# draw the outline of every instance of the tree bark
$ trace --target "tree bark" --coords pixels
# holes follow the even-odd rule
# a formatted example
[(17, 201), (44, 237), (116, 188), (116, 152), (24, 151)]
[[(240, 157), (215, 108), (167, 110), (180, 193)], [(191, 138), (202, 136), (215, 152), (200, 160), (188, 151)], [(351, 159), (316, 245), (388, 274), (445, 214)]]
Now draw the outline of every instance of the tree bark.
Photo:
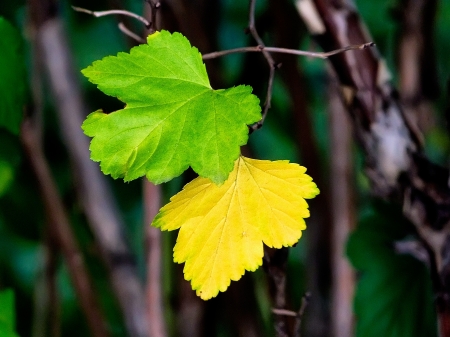
[[(437, 300), (437, 306), (442, 336), (448, 336), (445, 327), (448, 326), (450, 290), (450, 202), (449, 171), (430, 162), (422, 153), (419, 130), (408, 118), (398, 98), (397, 92), (390, 82), (390, 76), (385, 64), (375, 48), (363, 51), (349, 52), (331, 57), (330, 61), (339, 80), (347, 108), (352, 120), (355, 134), (365, 153), (366, 165), (366, 172), (371, 182), (372, 191), (381, 198), (389, 198), (402, 202), (404, 215), (414, 224), (420, 240), (428, 253), (432, 279)], [(347, 45), (368, 42), (372, 40), (352, 1), (324, 0), (297, 0), (297, 6), (301, 15), (314, 38), (325, 51), (343, 47)]]

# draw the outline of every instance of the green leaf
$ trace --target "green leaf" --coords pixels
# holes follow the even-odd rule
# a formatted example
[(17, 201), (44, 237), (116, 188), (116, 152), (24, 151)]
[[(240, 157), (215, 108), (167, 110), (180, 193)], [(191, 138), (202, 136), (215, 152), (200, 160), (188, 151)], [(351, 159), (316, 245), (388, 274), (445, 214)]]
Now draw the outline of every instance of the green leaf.
[(246, 144), (248, 137), (248, 126), (261, 118), (258, 98), (251, 94), (252, 89), (248, 86), (239, 86), (224, 90), (213, 90), (210, 86), (204, 63), (198, 50), (190, 45), (188, 40), (180, 34), (162, 31), (148, 37), (148, 43), (131, 49), (130, 53), (120, 53), (116, 56), (110, 56), (94, 63), (82, 71), (85, 76), (106, 94), (116, 97), (127, 104), (124, 109), (108, 114), (98, 111), (90, 114), (82, 126), (86, 135), (93, 137), (90, 148), (92, 160), (101, 162), (102, 171), (115, 178), (123, 177), (126, 182), (145, 175), (153, 183), (162, 183), (179, 175), (190, 166), (201, 176), (209, 178), (216, 183), (222, 183), (228, 177), (240, 152), (240, 146)]
[(14, 134), (18, 134), (22, 117), (23, 107), (26, 101), (26, 76), (24, 55), (23, 51), (22, 38), (18, 31), (7, 21), (4, 18), (0, 17), (0, 74), (0, 127), (4, 127)]
[(394, 250), (394, 242), (403, 238), (411, 231), (411, 225), (401, 216), (400, 212), (392, 207), (380, 203), (376, 205), (375, 211), (368, 214), (361, 220), (356, 231), (350, 236), (347, 247), (347, 253), (352, 263), (361, 273), (355, 296), (354, 307), (356, 318), (356, 337), (405, 337), (436, 336), (436, 317), (434, 313), (432, 287), (428, 270), (422, 263), (411, 256), (398, 254)]
[(11, 288), (0, 292), (0, 336), (5, 337), (19, 337), (14, 331), (15, 327), (15, 315), (14, 294)]

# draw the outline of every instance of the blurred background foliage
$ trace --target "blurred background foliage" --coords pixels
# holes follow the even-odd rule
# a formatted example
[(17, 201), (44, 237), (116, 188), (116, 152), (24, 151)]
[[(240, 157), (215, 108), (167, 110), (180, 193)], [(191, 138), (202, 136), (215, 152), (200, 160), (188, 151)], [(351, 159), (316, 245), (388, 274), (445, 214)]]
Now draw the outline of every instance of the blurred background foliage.
[[(354, 172), (355, 210), (359, 225), (348, 241), (347, 253), (359, 276), (354, 304), (357, 336), (434, 336), (436, 323), (427, 268), (420, 262), (409, 256), (398, 256), (393, 249), (394, 242), (413, 235), (412, 226), (401, 217), (398, 205), (374, 202), (363, 169), (363, 157), (354, 145)], [(0, 124), (0, 289), (9, 289), (0, 293), (0, 336), (15, 336), (11, 328), (15, 324), (19, 336), (39, 336), (45, 316), (39, 306), (46, 293), (44, 261), (52, 254), (45, 231), (46, 218), (37, 184), (21, 147), (16, 131)], [(281, 68), (275, 79), (272, 106), (263, 128), (251, 135), (248, 149), (255, 157), (263, 159), (287, 159), (301, 163), (312, 148), (316, 148), (318, 167), (307, 171), (316, 179), (327, 184), (330, 180), (330, 140), (327, 94), (329, 78), (326, 61), (288, 56), (299, 70), (302, 80), (301, 94), (305, 100), (304, 116), (294, 116), (294, 98)], [(49, 88), (37, 88), (43, 92), (45, 154), (70, 218), (71, 225), (81, 248), (106, 320), (106, 325), (111, 336), (127, 336), (124, 322), (91, 231), (77, 199), (67, 151), (61, 139), (60, 130)], [(109, 111), (121, 109), (121, 102), (103, 94), (78, 73), (96, 59), (130, 49), (133, 43), (118, 30), (116, 17), (96, 18), (72, 11), (71, 5), (97, 10), (105, 10), (118, 6), (142, 15), (145, 4), (142, 0), (107, 1), (61, 0), (58, 4), (58, 14), (62, 18), (85, 99), (91, 111), (100, 108)], [(200, 336), (237, 336), (239, 320), (232, 312), (240, 305), (251, 310), (262, 336), (273, 336), (272, 318), (264, 271), (260, 269), (254, 273), (248, 273), (225, 293), (203, 305), (205, 314)], [(450, 73), (450, 44), (447, 36), (450, 31), (450, 1), (441, 1), (437, 12), (435, 38), (440, 90), (432, 104), (436, 113), (426, 132), (426, 153), (437, 163), (447, 166), (450, 146), (444, 115), (448, 102), (445, 96), (445, 90)], [(206, 63), (215, 88), (244, 84), (252, 84), (255, 94), (264, 102), (268, 71), (267, 65), (260, 54), (234, 54)], [(399, 0), (357, 0), (357, 6), (396, 81), (396, 58), (399, 28), (395, 13)], [(213, 3), (208, 22), (214, 43), (207, 52), (255, 44), (244, 31), (248, 23), (248, 5), (246, 1), (222, 0)], [(143, 213), (142, 186), (140, 180), (128, 183), (108, 177), (125, 223), (126, 236), (136, 257), (140, 277), (144, 283), (146, 270)], [(29, 84), (34, 61), (29, 39), (32, 34), (27, 1), (0, 1), (0, 15), (16, 28), (10, 43), (5, 33), (0, 36), (1, 53), (23, 43), (14, 67), (7, 69), (17, 80), (26, 69)], [(270, 0), (257, 0), (257, 29), (267, 45), (311, 50), (316, 48), (295, 11), (294, 5), (289, 3), (285, 19), (289, 20), (291, 36), (284, 36), (277, 28)], [(67, 268), (57, 254), (54, 263), (56, 268), (58, 301), (54, 305), (61, 323), (60, 336), (89, 336), (89, 331), (75, 295)], [(171, 336), (179, 336), (182, 325), (177, 320), (182, 303), (179, 296), (181, 267), (172, 263), (171, 252), (177, 233), (163, 233), (163, 287), (166, 321)], [(303, 239), (290, 250), (288, 264), (288, 298), (291, 308), (298, 308), (303, 294), (308, 290), (308, 230)], [(163, 204), (193, 176), (188, 174), (163, 185)], [(0, 81), (0, 104), (18, 90), (19, 84), (4, 85), (3, 77)], [(327, 186), (319, 186), (322, 192), (312, 203), (312, 210), (330, 211), (321, 207), (327, 195)], [(313, 143), (301, 143), (302, 123), (310, 123)], [(329, 300), (329, 280), (322, 280), (325, 306)], [(19, 97), (20, 102), (32, 107), (30, 90), (27, 83), (26, 98)], [(126, 20), (127, 24), (136, 32), (143, 33), (143, 29), (137, 22)], [(254, 290), (248, 298), (241, 297), (241, 288)], [(315, 226), (314, 212), (307, 226)], [(328, 250), (326, 240), (320, 248), (326, 254)], [(0, 74), (7, 70), (0, 63)], [(185, 25), (193, 20), (187, 15)], [(307, 316), (304, 325), (314, 318)], [(196, 38), (188, 35), (194, 45)], [(280, 40), (290, 44), (281, 46)], [(168, 24), (169, 29), (178, 26)]]

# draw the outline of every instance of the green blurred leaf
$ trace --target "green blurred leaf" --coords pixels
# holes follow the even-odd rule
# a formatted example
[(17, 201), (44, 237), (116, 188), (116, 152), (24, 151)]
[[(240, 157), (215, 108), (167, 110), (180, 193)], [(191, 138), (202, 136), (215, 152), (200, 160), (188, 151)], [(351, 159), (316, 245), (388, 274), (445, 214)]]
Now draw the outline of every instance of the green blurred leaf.
[(17, 166), (20, 162), (21, 156), (21, 150), (19, 141), (18, 137), (5, 130), (0, 128), (0, 193), (0, 197), (5, 194), (5, 193), (11, 185), (14, 179), (15, 174), (15, 170)]
[(246, 144), (248, 137), (247, 125), (257, 121), (261, 118), (258, 98), (251, 94), (251, 87), (239, 86), (224, 90), (213, 90), (210, 86), (208, 77), (201, 56), (196, 48), (191, 47), (188, 40), (180, 34), (164, 31), (148, 36), (148, 44), (133, 48), (129, 54), (123, 53), (96, 61), (82, 72), (90, 81), (98, 85), (99, 89), (127, 103), (126, 108), (107, 115), (98, 111), (89, 115), (83, 125), (84, 132), (89, 136), (94, 137), (91, 143), (91, 159), (101, 162), (101, 168), (105, 174), (111, 174), (114, 178), (123, 177), (127, 181), (146, 175), (148, 179), (155, 183), (162, 183), (179, 175), (190, 166), (200, 175), (211, 179), (216, 183), (222, 183), (231, 171), (240, 151), (239, 146)]
[(10, 288), (0, 292), (0, 337), (18, 337), (18, 335), (14, 332), (15, 328), (15, 312), (14, 297), (14, 293)]
[(359, 280), (355, 296), (354, 308), (357, 319), (356, 330), (356, 337), (409, 337), (436, 336), (436, 318), (433, 307), (433, 298), (430, 276), (426, 267), (419, 261), (408, 255), (400, 255), (395, 252), (393, 246), (395, 241), (402, 239), (411, 232), (411, 226), (401, 215), (398, 209), (379, 202), (372, 211), (364, 216), (360, 222), (357, 230), (350, 236), (347, 247), (347, 254), (355, 268), (361, 271), (361, 276)]
[(0, 127), (4, 127), (11, 132), (15, 134), (19, 133), (20, 124), (22, 117), (23, 107), (26, 101), (26, 79), (25, 64), (21, 34), (7, 21), (0, 16), (0, 51), (1, 49), (0, 58)]

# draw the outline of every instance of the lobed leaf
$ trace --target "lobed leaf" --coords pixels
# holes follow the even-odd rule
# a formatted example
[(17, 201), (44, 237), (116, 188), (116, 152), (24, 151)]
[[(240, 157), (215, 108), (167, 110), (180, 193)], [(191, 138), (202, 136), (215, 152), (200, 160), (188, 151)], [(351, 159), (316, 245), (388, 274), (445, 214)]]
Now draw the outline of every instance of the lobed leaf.
[(124, 109), (108, 114), (97, 111), (88, 116), (82, 127), (86, 135), (93, 137), (90, 148), (92, 160), (101, 162), (102, 171), (106, 174), (111, 174), (114, 178), (123, 177), (127, 181), (146, 175), (149, 180), (155, 183), (162, 183), (179, 175), (190, 166), (201, 176), (209, 178), (216, 183), (222, 183), (228, 176), (239, 153), (240, 146), (246, 144), (248, 137), (248, 125), (258, 121), (261, 117), (258, 97), (251, 94), (252, 89), (248, 86), (239, 86), (224, 90), (213, 90), (210, 86), (204, 63), (198, 50), (190, 45), (188, 40), (180, 34), (161, 31), (148, 37), (148, 43), (131, 49), (130, 53), (120, 53), (116, 56), (110, 56), (94, 63), (82, 71), (85, 76), (106, 94), (116, 97), (127, 104)]
[(246, 270), (254, 271), (262, 264), (263, 250), (263, 243), (270, 247), (279, 248), (295, 244), (301, 236), (301, 232), (306, 228), (304, 218), (310, 217), (306, 199), (315, 197), (319, 192), (311, 177), (305, 174), (306, 168), (286, 161), (272, 161), (250, 159), (241, 156), (237, 159), (233, 170), (224, 184), (218, 186), (208, 179), (199, 177), (186, 185), (181, 192), (171, 198), (171, 202), (162, 208), (151, 225), (166, 230), (180, 229), (174, 251), (174, 262), (185, 263), (184, 271), (186, 280), (190, 280), (193, 288), (202, 299), (209, 299), (217, 295), (219, 291), (225, 291), (232, 280), (239, 280)]

